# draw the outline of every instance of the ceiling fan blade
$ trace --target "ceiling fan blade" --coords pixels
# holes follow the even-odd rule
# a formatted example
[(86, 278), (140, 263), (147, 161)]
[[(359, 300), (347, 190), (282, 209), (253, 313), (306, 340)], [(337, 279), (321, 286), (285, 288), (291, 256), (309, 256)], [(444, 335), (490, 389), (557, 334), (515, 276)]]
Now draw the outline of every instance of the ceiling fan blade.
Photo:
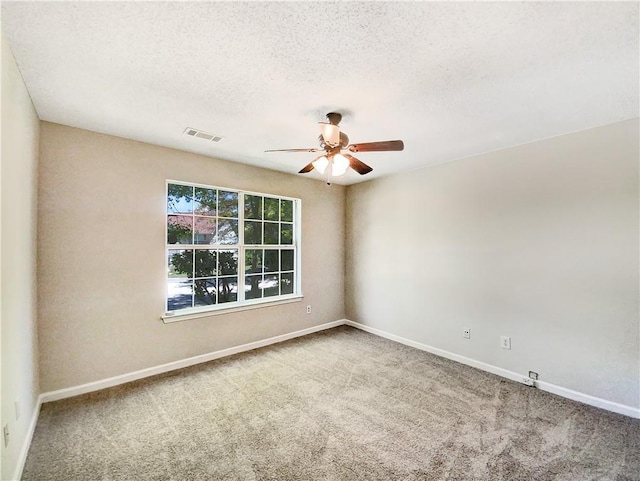
[(317, 152), (321, 150), (322, 149), (314, 148), (304, 148), (300, 149), (281, 149), (265, 150), (265, 152)]
[(308, 173), (314, 169), (313, 162), (311, 162), (308, 164), (299, 171), (300, 174)]
[(361, 152), (384, 151), (402, 151), (404, 148), (404, 144), (402, 140), (389, 140), (391, 141), (370, 142), (368, 143), (352, 144), (348, 146), (348, 150), (352, 152)]
[(373, 168), (351, 155), (346, 153), (341, 155), (344, 155), (349, 161), (349, 166), (361, 175), (367, 174), (373, 170)]

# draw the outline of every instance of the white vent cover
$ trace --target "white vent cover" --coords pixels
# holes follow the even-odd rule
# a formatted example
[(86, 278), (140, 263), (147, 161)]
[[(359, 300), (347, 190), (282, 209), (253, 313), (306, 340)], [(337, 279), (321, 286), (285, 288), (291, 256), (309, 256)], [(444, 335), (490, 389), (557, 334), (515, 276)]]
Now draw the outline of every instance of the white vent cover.
[(200, 130), (192, 128), (186, 128), (184, 133), (189, 136), (201, 138), (209, 141), (216, 142), (222, 141), (223, 137), (210, 134)]

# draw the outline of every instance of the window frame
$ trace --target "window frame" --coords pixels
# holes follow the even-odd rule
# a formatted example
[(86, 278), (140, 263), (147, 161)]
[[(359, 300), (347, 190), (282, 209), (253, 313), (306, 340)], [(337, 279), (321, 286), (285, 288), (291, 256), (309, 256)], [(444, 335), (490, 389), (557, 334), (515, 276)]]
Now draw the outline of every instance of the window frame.
[[(165, 245), (163, 262), (165, 274), (164, 313), (160, 318), (166, 323), (233, 312), (301, 301), (303, 297), (302, 290), (301, 239), (302, 241), (301, 223), (302, 199), (282, 195), (244, 190), (171, 179), (166, 179), (164, 193)], [(169, 250), (194, 250), (203, 250), (237, 250), (238, 255), (237, 274), (237, 300), (229, 302), (203, 306), (194, 306), (171, 311), (167, 310), (169, 297), (168, 268)], [(191, 244), (169, 244), (167, 225), (170, 213), (167, 207), (170, 183), (195, 188), (214, 189), (218, 191), (235, 192), (238, 196), (238, 244), (195, 244), (196, 231), (192, 232)], [(249, 299), (245, 297), (245, 280), (248, 275), (245, 268), (245, 250), (271, 250), (293, 250), (293, 293)], [(291, 244), (264, 244), (265, 223), (272, 221), (265, 218), (264, 205), (265, 198), (292, 201), (292, 232), (293, 238)], [(262, 244), (245, 244), (245, 196), (262, 196), (261, 208)], [(193, 211), (189, 215), (195, 219), (199, 215)], [(281, 265), (278, 273), (280, 285)], [(278, 224), (283, 223), (280, 214)], [(265, 275), (264, 265), (261, 274)], [(219, 218), (217, 211), (215, 218)], [(195, 278), (190, 279), (195, 283)]]

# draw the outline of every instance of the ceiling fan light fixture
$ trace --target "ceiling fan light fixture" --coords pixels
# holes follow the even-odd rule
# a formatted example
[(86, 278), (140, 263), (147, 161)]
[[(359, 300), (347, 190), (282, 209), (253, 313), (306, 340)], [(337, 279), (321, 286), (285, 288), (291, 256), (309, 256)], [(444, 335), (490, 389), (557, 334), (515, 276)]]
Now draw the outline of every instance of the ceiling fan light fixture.
[(329, 161), (325, 155), (318, 157), (317, 159), (312, 162), (313, 167), (322, 174), (324, 173), (326, 169), (329, 164)]
[(325, 143), (331, 146), (335, 146), (339, 145), (340, 141), (340, 131), (338, 126), (330, 123), (319, 122), (322, 138), (324, 139)]
[(332, 176), (340, 176), (345, 174), (350, 164), (347, 158), (340, 154), (333, 155), (332, 164)]

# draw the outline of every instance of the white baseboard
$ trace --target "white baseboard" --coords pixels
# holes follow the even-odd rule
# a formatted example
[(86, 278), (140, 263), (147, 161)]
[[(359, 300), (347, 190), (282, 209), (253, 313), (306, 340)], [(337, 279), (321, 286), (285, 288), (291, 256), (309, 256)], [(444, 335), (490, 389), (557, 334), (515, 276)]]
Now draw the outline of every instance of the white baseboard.
[(123, 384), (129, 382), (187, 367), (266, 346), (339, 326), (345, 324), (347, 320), (343, 319), (269, 338), (209, 353), (144, 369), (73, 387), (48, 392), (41, 394), (41, 402), (44, 403), (67, 398)]
[[(480, 369), (517, 382), (521, 382), (529, 376), (524, 375), (450, 352), (408, 339), (362, 324), (349, 320), (345, 320), (345, 324), (382, 337), (449, 359)], [(536, 381), (535, 385), (540, 389), (582, 403), (634, 418), (640, 419), (640, 409), (600, 398), (542, 381)]]
[(33, 438), (39, 415), (42, 402), (42, 394), (38, 398), (32, 414), (30, 423), (19, 453), (15, 470), (12, 479), (17, 480), (21, 479), (29, 449)]

